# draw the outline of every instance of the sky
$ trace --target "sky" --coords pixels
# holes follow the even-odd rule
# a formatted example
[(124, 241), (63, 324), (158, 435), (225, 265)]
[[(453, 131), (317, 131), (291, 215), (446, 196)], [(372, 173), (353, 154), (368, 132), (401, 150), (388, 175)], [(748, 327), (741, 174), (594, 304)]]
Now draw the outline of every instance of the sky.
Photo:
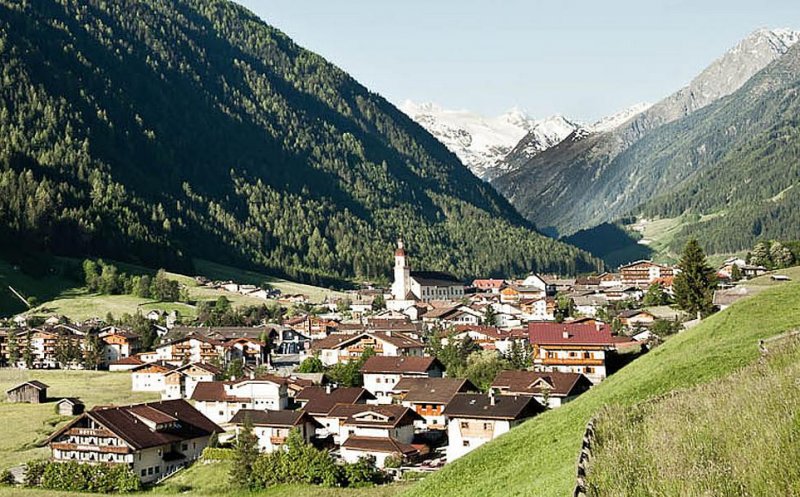
[(686, 84), (707, 65), (756, 28), (788, 27), (800, 30), (800, 0), (635, 0), (547, 0), (238, 0), (242, 4), (310, 50), (315, 51), (351, 74), (361, 83), (396, 104), (408, 99), (423, 102), (434, 102), (451, 109), (464, 109), (495, 116), (517, 106), (537, 118), (559, 114), (588, 123), (639, 102), (655, 102)]

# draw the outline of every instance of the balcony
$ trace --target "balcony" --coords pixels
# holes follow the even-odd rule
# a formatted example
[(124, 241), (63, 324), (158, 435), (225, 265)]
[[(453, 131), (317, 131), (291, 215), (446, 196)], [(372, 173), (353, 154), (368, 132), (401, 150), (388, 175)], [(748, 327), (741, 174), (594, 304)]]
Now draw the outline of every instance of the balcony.
[(55, 442), (50, 444), (51, 448), (55, 450), (69, 451), (88, 452), (112, 453), (119, 454), (128, 454), (131, 450), (126, 446), (116, 446), (94, 445), (77, 444), (61, 442)]
[(286, 441), (286, 437), (275, 436), (271, 436), (270, 439), (270, 443), (273, 445), (281, 445), (285, 444)]
[(545, 365), (562, 365), (569, 366), (573, 365), (578, 366), (604, 366), (604, 359), (584, 358), (543, 358), (538, 360)]
[(113, 433), (107, 430), (103, 429), (79, 428), (70, 428), (66, 433), (67, 435), (80, 436), (108, 437), (116, 437)]

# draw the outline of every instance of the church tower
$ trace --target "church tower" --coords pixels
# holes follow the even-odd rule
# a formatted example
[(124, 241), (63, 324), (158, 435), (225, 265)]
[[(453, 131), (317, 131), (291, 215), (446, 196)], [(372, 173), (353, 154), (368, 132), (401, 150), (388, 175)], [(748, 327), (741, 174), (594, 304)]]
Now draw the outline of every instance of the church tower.
[(398, 239), (397, 244), (397, 248), (395, 252), (394, 281), (392, 288), (392, 295), (395, 300), (405, 300), (410, 290), (410, 269), (407, 260), (402, 239)]

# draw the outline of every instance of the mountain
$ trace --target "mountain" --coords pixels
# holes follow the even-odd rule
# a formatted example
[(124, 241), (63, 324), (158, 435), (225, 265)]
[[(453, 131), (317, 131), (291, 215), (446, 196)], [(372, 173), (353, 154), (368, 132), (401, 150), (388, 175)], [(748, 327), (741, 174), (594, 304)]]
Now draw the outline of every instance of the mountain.
[(620, 126), (627, 121), (636, 116), (649, 109), (652, 105), (651, 103), (643, 102), (633, 105), (618, 112), (602, 118), (586, 129), (589, 131), (595, 133), (600, 133), (610, 131)]
[(568, 234), (593, 225), (616, 219), (634, 208), (645, 199), (663, 191), (660, 186), (645, 182), (643, 176), (632, 174), (627, 168), (637, 164), (623, 165), (624, 160), (617, 158), (625, 151), (655, 129), (692, 114), (741, 88), (753, 75), (786, 53), (800, 37), (800, 33), (786, 29), (770, 30), (761, 29), (751, 34), (710, 65), (685, 87), (608, 131), (586, 133), (578, 139), (568, 139), (529, 160), (525, 164), (494, 180), (493, 185), (512, 202), (523, 215), (545, 229), (562, 234)]
[(415, 267), (452, 271), (458, 275), (520, 274), (531, 270), (571, 272), (594, 268), (596, 261), (578, 249), (544, 238), (488, 185), (474, 177), (446, 148), (398, 109), (319, 56), (300, 47), (241, 6), (223, 0), (35, 2), (0, 1), (0, 209), (1, 249), (7, 251), (46, 251), (75, 256), (100, 256), (147, 265), (183, 269), (195, 258), (254, 268), (310, 282), (385, 278), (389, 271), (395, 238), (402, 235), (413, 252)]
[[(400, 105), (400, 109), (425, 128), (451, 151), (479, 178), (489, 180), (504, 172), (497, 167), (501, 160), (513, 149), (521, 146), (531, 156), (556, 144), (576, 129), (578, 125), (560, 116), (553, 116), (540, 120), (534, 120), (518, 109), (513, 109), (504, 114), (494, 117), (487, 117), (464, 110), (448, 110), (432, 103), (420, 104), (407, 100)], [(525, 144), (520, 143), (524, 138)]]

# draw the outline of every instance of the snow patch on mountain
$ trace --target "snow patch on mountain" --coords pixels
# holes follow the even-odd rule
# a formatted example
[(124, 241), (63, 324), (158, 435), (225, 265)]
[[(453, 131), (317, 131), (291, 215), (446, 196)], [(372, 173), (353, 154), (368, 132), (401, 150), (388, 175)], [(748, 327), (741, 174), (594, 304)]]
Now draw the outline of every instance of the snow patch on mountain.
[(638, 103), (611, 115), (602, 118), (593, 124), (587, 127), (588, 131), (596, 133), (609, 131), (616, 128), (635, 116), (646, 110), (652, 106), (652, 103), (642, 102), (643, 103)]

